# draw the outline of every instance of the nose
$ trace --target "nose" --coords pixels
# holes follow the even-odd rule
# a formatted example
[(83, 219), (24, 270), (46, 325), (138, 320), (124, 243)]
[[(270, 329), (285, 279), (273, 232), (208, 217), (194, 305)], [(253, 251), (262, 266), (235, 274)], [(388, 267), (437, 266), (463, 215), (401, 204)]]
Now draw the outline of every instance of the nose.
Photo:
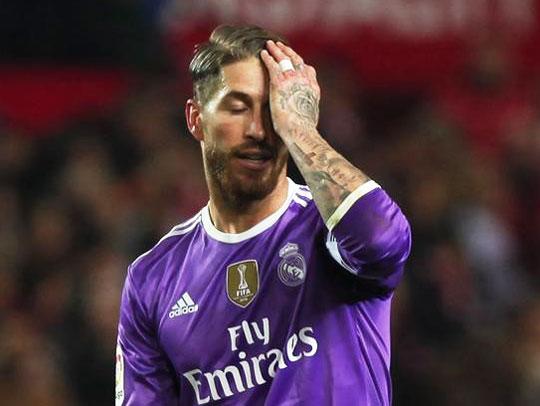
[(266, 136), (267, 131), (266, 130), (265, 119), (262, 111), (253, 111), (253, 114), (251, 115), (247, 131), (247, 136), (253, 139), (258, 140), (263, 140)]

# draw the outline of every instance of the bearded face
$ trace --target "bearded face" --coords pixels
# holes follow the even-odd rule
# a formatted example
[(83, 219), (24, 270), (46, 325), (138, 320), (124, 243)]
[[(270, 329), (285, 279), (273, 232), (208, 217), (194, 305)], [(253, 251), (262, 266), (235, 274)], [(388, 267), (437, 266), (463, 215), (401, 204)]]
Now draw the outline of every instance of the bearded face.
[(285, 176), (287, 157), (286, 147), (273, 128), (270, 114), (268, 96), (268, 79), (259, 59), (252, 58), (228, 65), (223, 68), (222, 87), (205, 106), (202, 115), (204, 139), (202, 140), (203, 158), (208, 185), (226, 201), (239, 207), (255, 200), (261, 200), (273, 191), (281, 176)]
[(285, 165), (287, 161), (287, 152), (283, 143), (272, 145), (265, 141), (247, 141), (239, 145), (228, 148), (216, 139), (217, 142), (211, 143), (205, 142), (203, 149), (204, 162), (206, 175), (210, 184), (217, 188), (224, 200), (236, 206), (241, 206), (250, 202), (263, 199), (273, 191), (277, 184), (279, 179), (285, 172)]

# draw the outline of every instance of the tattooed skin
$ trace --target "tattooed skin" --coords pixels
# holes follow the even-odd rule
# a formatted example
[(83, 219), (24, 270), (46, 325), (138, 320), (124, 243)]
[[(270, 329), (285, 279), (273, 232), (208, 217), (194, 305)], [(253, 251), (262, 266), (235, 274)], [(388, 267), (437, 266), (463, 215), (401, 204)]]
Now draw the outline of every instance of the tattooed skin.
[(327, 221), (349, 194), (368, 179), (364, 173), (355, 167), (336, 151), (320, 136), (316, 130), (307, 130), (300, 126), (290, 132), (291, 140), (288, 144), (289, 150), (292, 156), (312, 191), (318, 208), (324, 220)]
[(290, 108), (297, 115), (299, 119), (303, 120), (310, 124), (315, 126), (318, 121), (319, 112), (318, 99), (314, 91), (308, 86), (300, 83), (296, 83), (286, 89), (279, 91), (279, 102), (283, 110)]
[(289, 48), (281, 46), (282, 52), (278, 50), (276, 44), (270, 43), (268, 49), (272, 55), (267, 52), (261, 55), (270, 72), (271, 108), (272, 118), (276, 131), (287, 146), (290, 153), (311, 190), (318, 209), (326, 222), (346, 198), (360, 185), (368, 180), (367, 176), (338, 153), (323, 139), (316, 129), (319, 117), (319, 107), (320, 91), (316, 78), (316, 73), (313, 67), (306, 65), (290, 73), (284, 74), (277, 65), (277, 61), (288, 50), (288, 56), (299, 64), (303, 61)]

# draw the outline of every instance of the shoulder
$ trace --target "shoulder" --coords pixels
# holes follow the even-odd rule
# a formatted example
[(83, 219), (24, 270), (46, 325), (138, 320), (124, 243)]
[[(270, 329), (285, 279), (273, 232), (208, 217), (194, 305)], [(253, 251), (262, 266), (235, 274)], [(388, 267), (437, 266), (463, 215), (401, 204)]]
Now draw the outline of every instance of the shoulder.
[(160, 278), (167, 269), (167, 265), (171, 256), (182, 250), (185, 244), (186, 248), (195, 236), (201, 223), (201, 209), (197, 214), (186, 221), (175, 226), (156, 243), (152, 248), (135, 259), (128, 268), (128, 278), (137, 285), (143, 284), (147, 286), (150, 279)]
[(289, 179), (290, 183), (289, 199), (287, 211), (285, 218), (287, 222), (299, 223), (304, 227), (316, 227), (317, 229), (324, 226), (324, 223), (315, 202), (310, 188), (306, 185), (296, 183)]
[(291, 181), (292, 190), (291, 197), (291, 202), (292, 206), (297, 205), (303, 208), (307, 208), (309, 206), (314, 206), (313, 197), (311, 192), (308, 186), (295, 183)]

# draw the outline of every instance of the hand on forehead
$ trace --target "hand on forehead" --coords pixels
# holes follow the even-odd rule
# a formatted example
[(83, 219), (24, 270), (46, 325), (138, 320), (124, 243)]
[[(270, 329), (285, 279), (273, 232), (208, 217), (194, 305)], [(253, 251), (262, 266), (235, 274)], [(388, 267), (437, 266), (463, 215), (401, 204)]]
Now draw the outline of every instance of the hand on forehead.
[(304, 63), (303, 58), (291, 48), (279, 42), (267, 41), (265, 49), (261, 51), (261, 58), (268, 70), (270, 81), (270, 104), (274, 126), (279, 131), (285, 133), (291, 122), (303, 122), (316, 127), (318, 120), (320, 89), (316, 77), (316, 72), (313, 67)]
[[(262, 50), (261, 56), (265, 62), (268, 69), (273, 71), (275, 74), (284, 73), (288, 71), (304, 69), (304, 60), (291, 48), (280, 42), (276, 42), (269, 40), (266, 45), (266, 50)], [(266, 58), (266, 56), (270, 56), (270, 58)]]

